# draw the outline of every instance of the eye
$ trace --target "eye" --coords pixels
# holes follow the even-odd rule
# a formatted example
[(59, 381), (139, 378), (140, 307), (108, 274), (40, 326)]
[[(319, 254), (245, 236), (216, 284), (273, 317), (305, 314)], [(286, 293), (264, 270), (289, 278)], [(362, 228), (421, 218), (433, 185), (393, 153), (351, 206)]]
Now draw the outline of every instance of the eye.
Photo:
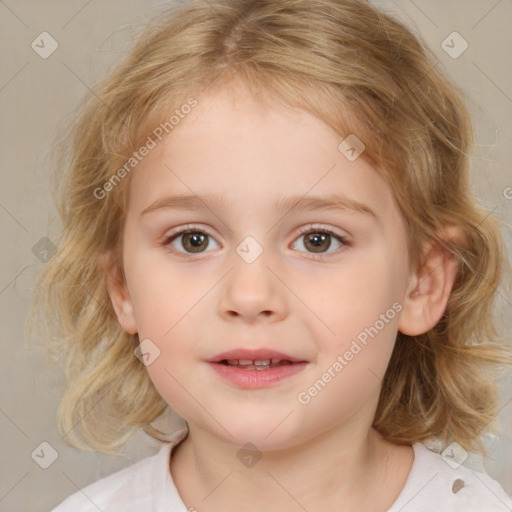
[(210, 246), (213, 239), (211, 236), (206, 233), (197, 229), (188, 228), (188, 229), (180, 231), (166, 238), (162, 245), (166, 246), (171, 245), (180, 252), (188, 253), (189, 254), (206, 252), (206, 249)]
[[(294, 245), (298, 243), (300, 251), (300, 246), (304, 247), (309, 252), (316, 254), (321, 254), (333, 252), (338, 248), (351, 245), (347, 241), (345, 237), (339, 235), (328, 229), (322, 228), (313, 228), (309, 226), (301, 231), (301, 235), (297, 240)], [(338, 247), (334, 247), (334, 250), (329, 251), (333, 246), (333, 245)]]
[[(302, 250), (300, 245), (308, 252), (315, 255), (334, 252), (337, 249), (351, 245), (344, 236), (335, 233), (329, 229), (321, 227), (319, 229), (309, 226), (300, 231), (301, 234), (291, 248), (297, 248), (294, 244), (299, 244), (299, 250)], [(163, 246), (171, 246), (179, 252), (186, 254), (193, 254), (205, 252), (220, 247), (211, 236), (203, 231), (189, 227), (174, 233), (166, 238), (162, 243)], [(213, 242), (217, 247), (211, 247)], [(304, 237), (304, 241), (300, 240)]]

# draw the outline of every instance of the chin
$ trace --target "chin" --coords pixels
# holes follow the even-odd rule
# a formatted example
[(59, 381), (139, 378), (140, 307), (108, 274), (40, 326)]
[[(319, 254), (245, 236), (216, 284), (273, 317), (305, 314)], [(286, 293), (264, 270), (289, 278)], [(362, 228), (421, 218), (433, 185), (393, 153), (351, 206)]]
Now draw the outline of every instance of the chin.
[(214, 421), (209, 421), (207, 428), (211, 435), (239, 448), (243, 448), (247, 443), (251, 443), (261, 451), (271, 451), (285, 449), (295, 445), (299, 435), (304, 436), (303, 425), (299, 424), (298, 419), (291, 408), (286, 412), (286, 408), (282, 408), (261, 412), (262, 406), (255, 406), (255, 410), (238, 410), (216, 417), (225, 430)]

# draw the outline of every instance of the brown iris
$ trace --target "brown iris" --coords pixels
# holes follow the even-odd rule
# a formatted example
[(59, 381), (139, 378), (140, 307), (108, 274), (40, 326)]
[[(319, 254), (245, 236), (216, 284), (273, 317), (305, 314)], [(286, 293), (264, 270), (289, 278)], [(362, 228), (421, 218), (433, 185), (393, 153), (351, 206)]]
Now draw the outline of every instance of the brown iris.
[(331, 244), (331, 238), (329, 234), (319, 233), (311, 233), (304, 236), (305, 241), (304, 244), (307, 249), (318, 253), (323, 252), (329, 248)]
[(208, 235), (198, 232), (192, 232), (190, 233), (184, 233), (182, 236), (182, 243), (184, 248), (189, 252), (200, 252), (207, 247), (208, 243)]

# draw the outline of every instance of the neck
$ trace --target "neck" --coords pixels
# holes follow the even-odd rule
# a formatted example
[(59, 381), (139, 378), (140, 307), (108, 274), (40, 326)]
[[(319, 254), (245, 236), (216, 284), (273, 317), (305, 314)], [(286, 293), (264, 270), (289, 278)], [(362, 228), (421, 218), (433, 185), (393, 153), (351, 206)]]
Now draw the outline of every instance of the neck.
[(174, 482), (186, 506), (203, 512), (213, 512), (229, 510), (262, 511), (341, 510), (387, 510), (395, 500), (404, 484), (412, 464), (412, 448), (400, 447), (387, 442), (367, 423), (365, 428), (360, 419), (356, 422), (345, 423), (322, 433), (313, 439), (283, 450), (266, 451), (251, 459), (251, 454), (244, 458), (238, 447), (224, 441), (193, 425), (189, 426), (189, 436), (174, 451), (170, 467)]

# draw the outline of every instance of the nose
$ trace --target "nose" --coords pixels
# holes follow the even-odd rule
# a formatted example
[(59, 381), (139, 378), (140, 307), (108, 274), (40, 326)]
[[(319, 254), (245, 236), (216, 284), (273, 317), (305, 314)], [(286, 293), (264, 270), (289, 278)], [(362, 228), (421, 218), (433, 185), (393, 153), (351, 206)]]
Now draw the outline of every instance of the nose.
[(255, 261), (248, 263), (235, 254), (232, 261), (233, 267), (224, 280), (218, 306), (220, 316), (229, 321), (238, 320), (243, 322), (254, 323), (260, 321), (275, 322), (285, 319), (288, 313), (288, 305), (285, 294), (286, 288), (276, 276), (277, 272), (267, 266), (266, 258), (262, 255)]

